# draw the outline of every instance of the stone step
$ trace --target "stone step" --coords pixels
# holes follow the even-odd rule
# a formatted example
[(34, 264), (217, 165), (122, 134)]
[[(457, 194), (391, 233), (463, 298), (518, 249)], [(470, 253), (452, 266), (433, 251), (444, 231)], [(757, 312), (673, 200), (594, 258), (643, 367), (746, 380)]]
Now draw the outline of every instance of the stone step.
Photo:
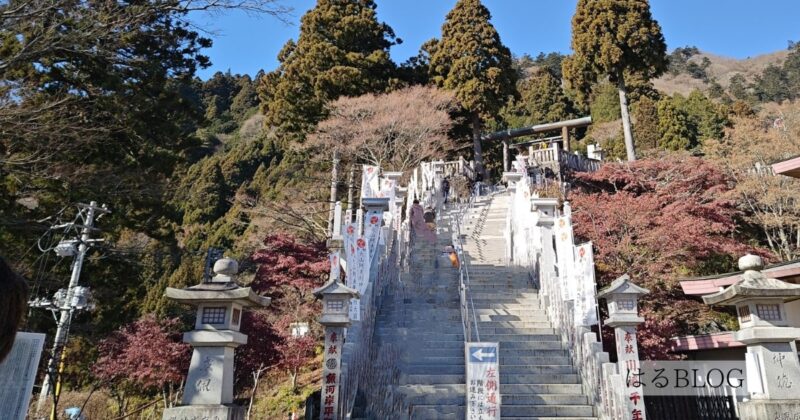
[(597, 420), (597, 417), (562, 417), (540, 416), (532, 417), (526, 416), (522, 417), (501, 415), (501, 419), (520, 420)]
[[(453, 388), (430, 386), (419, 386), (415, 389), (407, 388), (403, 393), (411, 404), (416, 405), (432, 405), (436, 404), (451, 405), (464, 405), (466, 400), (465, 391), (464, 387), (458, 388)], [(502, 406), (519, 405), (588, 405), (588, 398), (584, 395), (558, 394), (537, 394), (533, 395), (523, 394), (511, 394), (509, 395), (502, 395)]]
[(533, 321), (535, 322), (523, 321), (480, 321), (478, 324), (480, 328), (540, 328), (545, 326), (549, 327), (551, 325), (549, 321), (545, 322)]
[(507, 299), (523, 299), (540, 300), (540, 296), (537, 291), (532, 289), (525, 291), (506, 291), (484, 292), (477, 292), (471, 289), (470, 294), (474, 300)]
[[(534, 335), (543, 334), (556, 334), (555, 329), (546, 327), (536, 328), (493, 328), (487, 327), (479, 323), (478, 328), (481, 334), (503, 334), (501, 335), (510, 334), (536, 334)], [(544, 325), (549, 325), (546, 323), (540, 323)]]
[(519, 315), (515, 315), (487, 314), (483, 314), (477, 313), (478, 321), (517, 321), (540, 322), (545, 322), (549, 321), (546, 315), (539, 313), (533, 314)]
[(464, 406), (448, 405), (416, 405), (411, 408), (410, 420), (463, 420), (465, 417), (465, 410)]
[[(502, 347), (500, 349), (500, 363), (507, 357), (569, 357), (568, 351), (562, 347), (555, 348), (523, 349), (517, 349)], [(463, 345), (460, 347), (449, 347), (445, 348), (439, 347), (421, 347), (415, 348), (414, 353), (418, 358), (439, 357), (464, 357), (464, 350)], [(546, 347), (556, 347), (549, 344)]]
[(584, 395), (558, 394), (511, 394), (509, 395), (502, 395), (502, 403), (504, 406), (509, 405), (564, 405), (568, 404), (573, 405), (588, 405), (588, 397)]
[[(500, 367), (501, 374), (512, 375), (542, 375), (565, 374), (576, 374), (575, 368), (570, 365), (538, 365), (534, 366), (526, 365), (506, 365)], [(443, 365), (435, 366), (428, 363), (422, 364), (417, 364), (413, 359), (400, 365), (404, 373), (409, 374), (448, 375), (463, 375), (465, 372), (465, 367), (462, 360), (462, 365)]]
[(594, 413), (593, 407), (589, 405), (507, 405), (503, 404), (502, 409), (502, 418), (524, 416), (548, 416), (557, 418), (583, 416), (584, 417), (592, 416)]
[[(537, 350), (558, 350), (562, 349), (562, 342), (558, 336), (550, 340), (532, 341), (499, 341), (501, 355), (506, 351)], [(417, 343), (418, 349), (431, 348), (437, 349), (458, 348), (463, 349), (464, 344), (462, 340), (454, 341), (445, 341), (425, 340), (427, 341)], [(486, 341), (483, 336), (481, 334), (481, 340)]]
[[(528, 374), (504, 373), (501, 367), (500, 372), (500, 383), (510, 385), (518, 384), (522, 385), (541, 384), (576, 384), (580, 385), (580, 377), (576, 374)], [(409, 374), (403, 373), (399, 380), (401, 384), (451, 384), (464, 383), (466, 379), (464, 374)]]
[[(543, 416), (554, 417), (558, 419), (571, 418), (578, 416), (585, 418), (593, 415), (593, 408), (588, 405), (524, 405), (507, 406), (503, 404), (500, 409), (502, 418), (521, 418), (518, 416), (526, 416), (522, 418), (540, 418)], [(414, 405), (411, 419), (464, 419), (466, 414), (466, 406), (448, 405), (442, 406), (436, 405)]]

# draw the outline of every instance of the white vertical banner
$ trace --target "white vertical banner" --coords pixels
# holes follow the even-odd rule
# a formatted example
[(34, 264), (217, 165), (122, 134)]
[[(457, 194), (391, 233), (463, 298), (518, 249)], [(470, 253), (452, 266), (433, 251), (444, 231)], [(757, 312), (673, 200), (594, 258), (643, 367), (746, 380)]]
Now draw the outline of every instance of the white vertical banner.
[(574, 300), (576, 289), (575, 279), (572, 273), (574, 266), (574, 248), (572, 224), (570, 216), (562, 216), (555, 219), (555, 227), (554, 231), (556, 246), (557, 263), (560, 281), (565, 291), (564, 296), (564, 300)]
[[(356, 240), (358, 236), (357, 232), (358, 224), (356, 223), (348, 223), (344, 225), (342, 235), (343, 235), (344, 255), (345, 260), (349, 263), (353, 257), (352, 257), (355, 252)], [(349, 276), (349, 270), (348, 273)]]
[(379, 247), (380, 234), (383, 218), (383, 210), (374, 211), (376, 210), (371, 210), (366, 212), (364, 224), (364, 236), (367, 240), (370, 251), (370, 262), (373, 259)]
[(573, 273), (575, 278), (576, 292), (574, 303), (574, 321), (576, 326), (590, 326), (598, 324), (596, 302), (596, 289), (594, 271), (594, 264), (592, 242), (576, 245), (574, 254), (576, 259)]
[(340, 269), (341, 265), (340, 258), (340, 252), (336, 251), (329, 254), (330, 270), (330, 279), (336, 281), (340, 280)]
[(379, 176), (380, 168), (379, 166), (363, 165), (362, 176), (361, 197), (369, 198), (370, 197), (376, 197), (380, 190)]
[(7, 357), (0, 365), (0, 412), (2, 419), (17, 420), (22, 420), (26, 418), (37, 370), (45, 339), (45, 334), (36, 333), (18, 332), (16, 336), (10, 352)]
[[(369, 276), (370, 267), (369, 260), (369, 245), (364, 237), (358, 237), (352, 249), (352, 260), (347, 262), (348, 270), (347, 274), (348, 282), (348, 286), (363, 294), (366, 289)], [(350, 312), (350, 316), (351, 320), (360, 320), (360, 300), (355, 298), (351, 299)]]
[(466, 420), (499, 420), (501, 408), (499, 361), (499, 342), (466, 342), (465, 347), (465, 357), (467, 361), (467, 409)]

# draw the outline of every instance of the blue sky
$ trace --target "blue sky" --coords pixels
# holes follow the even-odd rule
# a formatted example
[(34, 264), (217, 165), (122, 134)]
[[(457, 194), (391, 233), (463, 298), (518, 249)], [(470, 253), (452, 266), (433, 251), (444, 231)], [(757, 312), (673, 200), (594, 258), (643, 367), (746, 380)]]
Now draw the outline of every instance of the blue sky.
[[(651, 0), (652, 13), (662, 27), (669, 49), (687, 45), (694, 45), (705, 51), (720, 55), (743, 58), (787, 48), (787, 40), (800, 40), (800, 26), (796, 23), (800, 12), (800, 0)], [(269, 17), (258, 17), (239, 12), (211, 16), (205, 15), (194, 16), (199, 25), (213, 30), (214, 46), (205, 52), (212, 60), (212, 67), (201, 71), (199, 75), (204, 80), (217, 71), (254, 74), (260, 69), (269, 71), (277, 66), (276, 54), (288, 39), (298, 37), (300, 16), (315, 4), (316, 0), (283, 0), (283, 4), (295, 9), (289, 19), (293, 24), (287, 25)], [(504, 43), (517, 55), (554, 51), (569, 53), (570, 22), (577, 0), (482, 0), (493, 14), (492, 22), (498, 30)], [(404, 42), (391, 50), (392, 58), (399, 63), (416, 54), (420, 45), (425, 41), (438, 35), (446, 13), (455, 5), (455, 0), (376, 0), (379, 18), (390, 25)]]

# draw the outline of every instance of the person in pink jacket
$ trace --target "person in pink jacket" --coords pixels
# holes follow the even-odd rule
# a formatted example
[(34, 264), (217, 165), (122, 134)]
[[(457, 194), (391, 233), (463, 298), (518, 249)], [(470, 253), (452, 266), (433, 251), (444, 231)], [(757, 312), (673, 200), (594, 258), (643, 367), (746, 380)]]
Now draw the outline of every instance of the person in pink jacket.
[(435, 242), (435, 235), (427, 225), (424, 216), (424, 208), (419, 204), (419, 200), (414, 200), (411, 208), (410, 217), (411, 226), (414, 237), (422, 238), (430, 243)]

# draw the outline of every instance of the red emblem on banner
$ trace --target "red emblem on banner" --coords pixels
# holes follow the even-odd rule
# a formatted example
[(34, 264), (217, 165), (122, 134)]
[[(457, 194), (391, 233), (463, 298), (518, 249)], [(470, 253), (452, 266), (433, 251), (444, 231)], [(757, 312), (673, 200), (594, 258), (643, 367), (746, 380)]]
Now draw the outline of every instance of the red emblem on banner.
[(372, 216), (370, 219), (370, 224), (374, 225), (377, 224), (379, 219), (378, 216)]
[(365, 248), (366, 244), (365, 240), (361, 238), (360, 237), (357, 241), (357, 246), (360, 248)]
[(354, 234), (355, 228), (354, 230), (354, 226), (351, 225), (347, 227), (347, 233), (350, 235)]
[(584, 247), (580, 247), (579, 251), (579, 255), (582, 259), (585, 256), (586, 252), (585, 248)]

